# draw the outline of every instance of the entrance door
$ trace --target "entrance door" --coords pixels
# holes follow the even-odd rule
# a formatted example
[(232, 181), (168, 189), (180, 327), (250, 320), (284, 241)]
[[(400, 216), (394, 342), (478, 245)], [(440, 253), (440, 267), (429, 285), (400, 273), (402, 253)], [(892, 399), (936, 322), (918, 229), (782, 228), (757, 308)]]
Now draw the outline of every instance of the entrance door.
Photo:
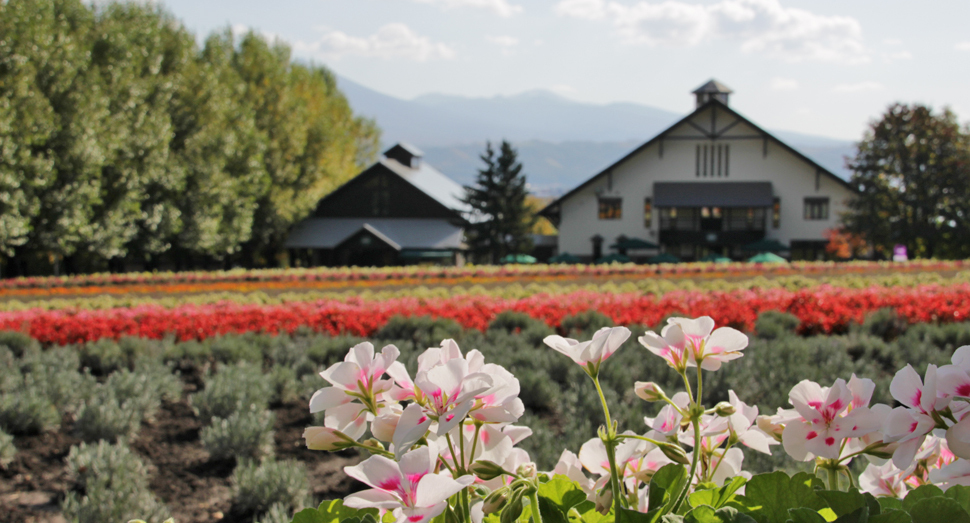
[(701, 207), (701, 218), (700, 223), (701, 231), (723, 231), (722, 210), (720, 207)]

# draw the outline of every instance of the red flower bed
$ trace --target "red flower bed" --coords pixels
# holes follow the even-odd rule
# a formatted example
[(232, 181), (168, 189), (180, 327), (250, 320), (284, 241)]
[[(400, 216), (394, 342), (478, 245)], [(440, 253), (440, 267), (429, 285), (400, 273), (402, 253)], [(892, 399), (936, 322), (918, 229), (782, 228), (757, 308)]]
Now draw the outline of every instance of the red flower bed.
[(173, 336), (180, 340), (201, 339), (222, 334), (247, 332), (290, 333), (301, 327), (332, 334), (347, 333), (368, 337), (395, 315), (451, 318), (467, 328), (485, 329), (498, 313), (506, 310), (519, 311), (558, 327), (566, 316), (593, 309), (610, 316), (617, 324), (655, 325), (671, 313), (692, 317), (710, 315), (718, 324), (751, 330), (759, 313), (766, 310), (791, 312), (801, 320), (800, 329), (806, 333), (827, 333), (844, 331), (851, 322), (861, 322), (868, 313), (884, 307), (892, 307), (911, 323), (964, 321), (970, 314), (970, 285), (942, 287), (846, 289), (826, 287), (797, 291), (774, 289), (725, 292), (701, 292), (689, 291), (670, 293), (659, 299), (635, 294), (611, 294), (584, 292), (558, 296), (540, 295), (514, 300), (483, 296), (464, 296), (427, 300), (408, 298), (381, 301), (335, 300), (269, 306), (232, 304), (228, 302), (212, 305), (186, 305), (170, 309), (156, 306), (99, 310), (35, 310), (0, 313), (0, 330), (24, 331), (43, 343), (65, 344), (125, 336), (156, 338)]

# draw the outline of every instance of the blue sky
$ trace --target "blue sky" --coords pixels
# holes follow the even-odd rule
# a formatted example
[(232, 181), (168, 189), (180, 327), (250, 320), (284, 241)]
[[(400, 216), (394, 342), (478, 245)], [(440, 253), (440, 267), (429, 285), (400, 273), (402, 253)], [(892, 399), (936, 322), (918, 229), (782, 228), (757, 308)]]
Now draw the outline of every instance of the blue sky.
[(825, 0), (799, 1), (763, 0), (305, 0), (161, 0), (162, 4), (200, 36), (229, 26), (239, 30), (252, 29), (288, 42), (299, 59), (325, 64), (339, 74), (378, 91), (405, 99), (430, 92), (474, 96), (509, 95), (536, 89), (551, 90), (571, 99), (593, 103), (634, 102), (680, 112), (690, 111), (693, 102), (688, 93), (713, 76), (735, 90), (731, 106), (766, 127), (858, 140), (867, 124), (894, 101), (948, 105), (966, 122), (970, 117), (970, 1)]

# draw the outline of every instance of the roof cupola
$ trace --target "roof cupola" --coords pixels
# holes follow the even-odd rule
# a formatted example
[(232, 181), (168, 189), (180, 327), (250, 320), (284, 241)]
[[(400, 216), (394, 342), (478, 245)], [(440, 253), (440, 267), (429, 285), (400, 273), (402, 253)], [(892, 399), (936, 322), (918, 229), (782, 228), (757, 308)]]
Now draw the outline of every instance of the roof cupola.
[(386, 158), (395, 160), (406, 167), (415, 168), (419, 168), (421, 159), (424, 153), (412, 145), (401, 141), (390, 148), (383, 153)]
[(713, 99), (727, 105), (729, 94), (734, 92), (725, 85), (713, 79), (712, 79), (692, 92), (696, 97), (696, 107), (700, 107)]

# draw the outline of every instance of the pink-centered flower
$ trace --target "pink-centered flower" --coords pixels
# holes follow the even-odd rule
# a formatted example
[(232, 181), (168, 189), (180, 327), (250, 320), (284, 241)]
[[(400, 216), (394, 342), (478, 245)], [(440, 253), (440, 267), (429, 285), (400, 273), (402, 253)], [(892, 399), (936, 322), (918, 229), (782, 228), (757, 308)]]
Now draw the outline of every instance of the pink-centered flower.
[(893, 397), (904, 406), (893, 409), (886, 419), (883, 429), (884, 439), (888, 442), (899, 442), (893, 456), (893, 461), (898, 468), (905, 469), (910, 465), (927, 435), (936, 428), (946, 428), (938, 426), (939, 411), (945, 409), (951, 401), (950, 396), (938, 397), (937, 382), (937, 367), (929, 364), (923, 381), (910, 364), (896, 373), (891, 383), (890, 390)]
[(659, 335), (649, 331), (639, 338), (640, 343), (652, 352), (665, 359), (669, 366), (682, 373), (686, 368), (700, 365), (703, 370), (716, 371), (725, 362), (740, 358), (748, 343), (747, 336), (733, 328), (723, 327), (714, 330), (714, 320), (706, 316), (694, 319), (680, 318), (670, 318)]
[(874, 432), (880, 428), (889, 407), (878, 405), (871, 409), (867, 407), (874, 387), (871, 380), (859, 379), (854, 375), (848, 384), (842, 379), (836, 380), (832, 387), (822, 387), (812, 381), (804, 380), (795, 386), (790, 393), (789, 400), (800, 418), (787, 422), (782, 437), (785, 451), (796, 460), (807, 461), (815, 457), (839, 459), (843, 448), (843, 441), (848, 438), (855, 438)]
[(346, 506), (354, 508), (375, 508), (393, 510), (398, 522), (415, 523), (426, 523), (443, 512), (447, 505), (447, 499), (468, 486), (475, 480), (472, 476), (463, 476), (456, 479), (435, 473), (434, 469), (438, 454), (429, 447), (424, 446), (404, 454), (399, 463), (382, 456), (373, 456), (358, 465), (345, 468), (345, 472), (351, 477), (368, 485), (373, 488), (349, 496), (343, 501)]
[(899, 469), (890, 460), (880, 465), (871, 462), (859, 477), (859, 486), (861, 491), (869, 493), (877, 497), (888, 497), (903, 498), (909, 491), (906, 479), (912, 472), (911, 468), (904, 471)]
[(626, 327), (603, 327), (594, 334), (591, 340), (584, 342), (580, 342), (576, 340), (555, 335), (548, 336), (543, 340), (545, 344), (570, 358), (589, 372), (595, 372), (599, 365), (617, 351), (632, 333)]
[(356, 401), (375, 403), (378, 397), (391, 388), (393, 381), (381, 379), (390, 366), (395, 363), (400, 351), (393, 345), (384, 346), (380, 354), (375, 355), (374, 346), (367, 341), (353, 347), (348, 353), (343, 362), (336, 363), (319, 374), (333, 386), (322, 388), (314, 393), (310, 401), (310, 412), (315, 413)]

